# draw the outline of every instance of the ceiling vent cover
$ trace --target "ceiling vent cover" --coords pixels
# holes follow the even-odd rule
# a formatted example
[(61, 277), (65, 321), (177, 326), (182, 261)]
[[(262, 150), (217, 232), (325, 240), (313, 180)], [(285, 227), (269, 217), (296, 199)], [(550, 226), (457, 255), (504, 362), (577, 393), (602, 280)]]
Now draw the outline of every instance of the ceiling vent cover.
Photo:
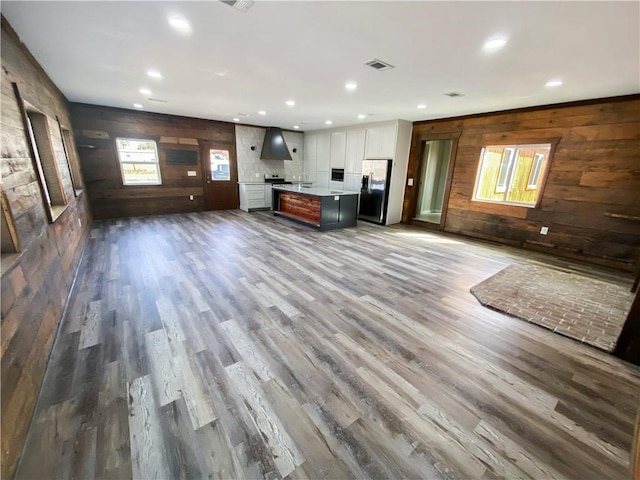
[(241, 12), (246, 13), (254, 4), (254, 0), (220, 0), (221, 2), (226, 4)]
[(375, 58), (371, 60), (364, 63), (368, 66), (380, 71), (388, 70), (394, 68), (394, 66)]
[(443, 94), (452, 98), (460, 97), (464, 95), (458, 92), (450, 92)]

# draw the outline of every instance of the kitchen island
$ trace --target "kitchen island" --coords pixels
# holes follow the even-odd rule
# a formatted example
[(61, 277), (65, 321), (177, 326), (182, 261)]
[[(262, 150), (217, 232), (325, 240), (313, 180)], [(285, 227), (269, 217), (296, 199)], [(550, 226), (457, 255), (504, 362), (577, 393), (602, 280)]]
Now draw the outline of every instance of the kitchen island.
[(293, 185), (273, 185), (273, 207), (274, 215), (285, 217), (323, 231), (356, 226), (357, 222), (358, 198), (359, 192), (340, 191), (324, 188)]

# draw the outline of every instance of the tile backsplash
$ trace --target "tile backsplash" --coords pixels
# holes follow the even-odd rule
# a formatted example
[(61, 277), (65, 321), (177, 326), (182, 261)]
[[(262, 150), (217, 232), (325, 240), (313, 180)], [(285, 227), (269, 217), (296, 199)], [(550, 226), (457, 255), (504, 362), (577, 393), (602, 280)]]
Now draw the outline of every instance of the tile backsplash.
[[(303, 141), (304, 137), (303, 133), (283, 131), (284, 138), (293, 160), (261, 160), (260, 155), (266, 130), (265, 128), (236, 125), (236, 143), (238, 174), (238, 182), (245, 182), (262, 181), (265, 175), (284, 175), (287, 180), (297, 181), (303, 172)], [(255, 150), (251, 150), (251, 146), (255, 146)], [(295, 147), (296, 153), (292, 152)]]

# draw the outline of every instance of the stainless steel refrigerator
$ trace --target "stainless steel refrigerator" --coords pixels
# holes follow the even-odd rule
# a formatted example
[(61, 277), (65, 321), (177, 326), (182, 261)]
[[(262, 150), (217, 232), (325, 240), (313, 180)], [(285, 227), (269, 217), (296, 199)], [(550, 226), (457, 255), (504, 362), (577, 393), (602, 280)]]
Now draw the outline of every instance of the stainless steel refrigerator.
[(358, 218), (367, 221), (383, 225), (386, 223), (388, 196), (391, 176), (392, 160), (380, 159), (382, 160), (364, 160), (362, 168), (362, 178), (359, 213)]

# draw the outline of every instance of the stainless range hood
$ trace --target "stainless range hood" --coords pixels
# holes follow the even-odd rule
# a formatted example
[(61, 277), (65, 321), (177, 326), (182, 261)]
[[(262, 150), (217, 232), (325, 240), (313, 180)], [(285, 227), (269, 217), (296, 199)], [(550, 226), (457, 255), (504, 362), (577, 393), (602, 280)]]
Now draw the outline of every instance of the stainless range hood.
[(269, 127), (266, 130), (262, 149), (260, 159), (265, 160), (293, 160), (287, 147), (281, 128)]

